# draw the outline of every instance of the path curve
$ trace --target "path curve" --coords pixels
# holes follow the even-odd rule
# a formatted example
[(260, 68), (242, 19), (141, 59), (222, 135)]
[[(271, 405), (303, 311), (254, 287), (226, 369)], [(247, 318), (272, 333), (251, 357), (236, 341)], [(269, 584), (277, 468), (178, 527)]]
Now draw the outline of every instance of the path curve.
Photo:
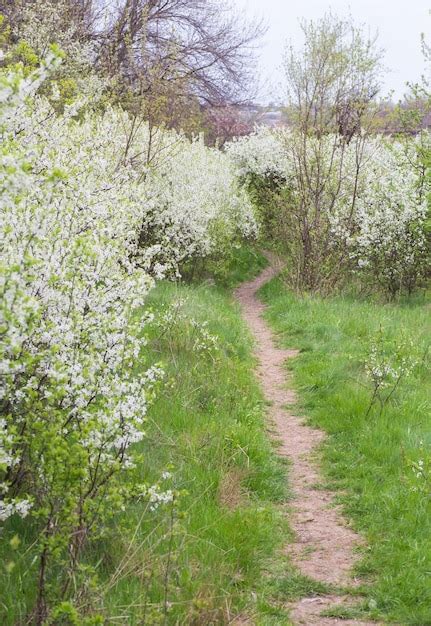
[[(271, 258), (271, 265), (252, 281), (242, 284), (234, 293), (240, 304), (243, 315), (255, 339), (255, 353), (258, 360), (257, 374), (265, 396), (270, 405), (269, 413), (279, 445), (278, 453), (290, 461), (289, 483), (293, 494), (293, 504), (289, 522), (294, 532), (294, 542), (287, 546), (286, 550), (301, 573), (317, 581), (342, 586), (352, 586), (360, 582), (350, 576), (355, 560), (353, 553), (354, 548), (362, 543), (360, 538), (346, 523), (330, 492), (321, 488), (322, 477), (315, 462), (316, 450), (324, 438), (324, 433), (305, 424), (303, 419), (292, 413), (296, 398), (285, 363), (298, 355), (298, 350), (288, 350), (277, 347), (272, 332), (262, 316), (266, 306), (256, 297), (256, 292), (280, 271), (277, 261)], [(350, 598), (329, 595), (322, 597), (305, 598), (289, 606), (293, 624), (331, 626), (338, 624), (346, 626), (376, 626), (376, 622), (370, 622), (322, 617), (321, 612), (333, 605), (348, 606)]]

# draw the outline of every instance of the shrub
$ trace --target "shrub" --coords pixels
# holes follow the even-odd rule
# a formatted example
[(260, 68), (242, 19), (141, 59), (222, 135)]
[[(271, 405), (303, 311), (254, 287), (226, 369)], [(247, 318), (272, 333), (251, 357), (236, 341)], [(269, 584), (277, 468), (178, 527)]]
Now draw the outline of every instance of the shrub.
[(145, 124), (136, 132), (132, 120), (122, 110), (109, 108), (102, 116), (89, 110), (79, 116), (80, 100), (66, 106), (60, 116), (45, 97), (34, 95), (46, 76), (57, 68), (61, 59), (54, 49), (40, 68), (25, 77), (23, 71), (4, 71), (0, 76), (1, 192), (0, 341), (0, 520), (13, 534), (16, 518), (26, 518), (24, 525), (33, 536), (35, 604), (32, 618), (36, 624), (44, 624), (52, 607), (65, 614), (68, 598), (91, 582), (93, 573), (81, 560), (84, 545), (105, 536), (110, 520), (135, 497), (150, 498), (152, 507), (174, 500), (174, 493), (139, 483), (135, 470), (139, 457), (136, 445), (144, 436), (145, 413), (161, 371), (154, 364), (137, 376), (135, 362), (144, 356), (146, 319), (134, 314), (157, 279), (178, 268), (179, 261), (206, 254), (218, 243), (213, 231), (216, 223), (231, 235), (252, 232), (255, 226), (248, 202), (236, 186), (234, 174), (226, 156), (174, 133), (157, 132), (157, 144), (151, 143)]

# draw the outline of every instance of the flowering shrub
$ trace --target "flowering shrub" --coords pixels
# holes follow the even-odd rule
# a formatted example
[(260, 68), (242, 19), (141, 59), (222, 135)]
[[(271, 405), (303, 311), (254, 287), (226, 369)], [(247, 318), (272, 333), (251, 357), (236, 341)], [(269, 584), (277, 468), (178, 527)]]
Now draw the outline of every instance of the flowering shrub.
[(108, 109), (102, 116), (88, 111), (78, 119), (80, 100), (64, 107), (64, 115), (58, 115), (46, 98), (33, 95), (44, 79), (61, 61), (54, 50), (40, 68), (25, 78), (19, 71), (0, 74), (1, 191), (0, 342), (0, 522), (7, 522), (13, 516), (30, 517), (37, 530), (38, 582), (34, 621), (43, 624), (51, 606), (69, 594), (71, 581), (79, 587), (80, 556), (86, 540), (103, 536), (110, 518), (132, 498), (148, 497), (155, 507), (172, 501), (175, 494), (156, 485), (143, 487), (135, 481), (136, 445), (143, 437), (146, 408), (162, 372), (154, 365), (138, 376), (134, 366), (146, 343), (142, 328), (148, 320), (133, 313), (141, 306), (156, 277), (164, 276), (183, 259), (206, 254), (216, 245), (218, 224), (231, 235), (252, 233), (255, 227), (250, 205), (236, 185), (232, 167), (225, 156), (177, 134), (158, 132), (156, 151), (144, 125), (134, 134), (131, 120), (122, 110)]
[(426, 239), (425, 225), (427, 214), (427, 186), (414, 164), (417, 159), (414, 142), (410, 145), (388, 142), (379, 139), (372, 142), (371, 157), (364, 170), (355, 208), (354, 226), (348, 238), (348, 248), (358, 270), (393, 296), (402, 289), (411, 292), (425, 274), (430, 259)]
[[(201, 138), (190, 141), (172, 131), (164, 134), (164, 145), (158, 145), (143, 191), (147, 199), (140, 241), (147, 247), (151, 246), (152, 255), (158, 271), (166, 271), (173, 268), (178, 273), (179, 266), (190, 258), (207, 257), (215, 252), (222, 257), (225, 246), (229, 246), (238, 237), (254, 238), (257, 228), (252, 207), (244, 190), (240, 189), (232, 164), (220, 150), (206, 148)], [(167, 159), (165, 145), (169, 152)]]
[(396, 343), (385, 340), (381, 329), (375, 340), (372, 342), (368, 356), (365, 363), (365, 368), (367, 376), (371, 384), (372, 392), (370, 402), (366, 414), (367, 417), (376, 403), (379, 405), (379, 414), (382, 415), (384, 409), (387, 404), (393, 397), (401, 383), (405, 379), (409, 377), (414, 369), (418, 365), (418, 360), (414, 358), (414, 347), (411, 342), (407, 345), (400, 340)]
[(353, 272), (362, 276), (365, 282), (376, 285), (393, 295), (402, 289), (411, 291), (426, 273), (430, 257), (426, 239), (427, 196), (430, 190), (420, 162), (418, 143), (423, 143), (423, 138), (402, 143), (377, 137), (358, 137), (349, 142), (332, 133), (320, 138), (309, 137), (303, 142), (300, 133), (290, 129), (278, 130), (259, 129), (251, 136), (238, 139), (227, 146), (226, 150), (255, 201), (266, 204), (263, 210), (269, 236), (282, 239), (292, 258), (292, 275), (297, 264), (299, 274), (309, 272), (311, 276), (307, 284), (321, 287), (325, 281), (330, 285)]
[(234, 163), (238, 175), (249, 196), (256, 208), (262, 235), (269, 239), (284, 240), (281, 226), (283, 212), (280, 206), (280, 199), (285, 191), (290, 189), (290, 162), (283, 141), (283, 131), (272, 130), (262, 126), (248, 136), (237, 138), (225, 145), (225, 151)]
[(236, 138), (226, 145), (226, 151), (235, 164), (239, 175), (245, 178), (251, 175), (262, 177), (276, 176), (282, 179), (286, 176), (289, 170), (289, 158), (282, 140), (286, 134), (284, 130), (273, 130), (267, 127), (259, 127), (252, 134), (242, 137)]
[[(112, 168), (87, 144), (79, 142), (79, 133), (87, 131), (67, 119), (52, 118), (46, 128), (40, 120), (49, 113), (45, 102), (30, 116), (21, 96), (32, 91), (38, 81), (7, 75), (2, 81), (2, 134), (3, 144), (1, 174), (2, 199), (1, 228), (1, 326), (2, 420), (1, 443), (2, 470), (0, 516), (3, 521), (14, 513), (24, 516), (30, 511), (40, 529), (38, 541), (40, 560), (36, 621), (41, 624), (47, 613), (46, 587), (53, 560), (63, 559), (67, 568), (65, 574), (76, 569), (82, 545), (89, 533), (103, 532), (103, 525), (131, 494), (134, 482), (122, 476), (134, 468), (132, 445), (142, 438), (148, 393), (158, 372), (151, 370), (138, 379), (133, 373), (133, 364), (143, 345), (132, 312), (142, 302), (153, 280), (134, 260), (140, 214), (137, 204), (129, 202), (124, 184), (131, 177), (128, 171), (119, 174), (123, 184), (111, 185)], [(67, 133), (54, 145), (60, 125)], [(73, 141), (67, 151), (63, 142)], [(64, 592), (69, 588), (65, 577)], [(56, 65), (53, 56), (48, 64)]]

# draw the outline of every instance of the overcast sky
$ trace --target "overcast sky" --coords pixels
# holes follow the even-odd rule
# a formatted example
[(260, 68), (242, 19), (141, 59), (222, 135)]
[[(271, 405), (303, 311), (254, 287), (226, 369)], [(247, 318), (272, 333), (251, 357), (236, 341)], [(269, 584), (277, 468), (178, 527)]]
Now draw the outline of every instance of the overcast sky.
[(347, 16), (350, 12), (356, 23), (365, 23), (373, 32), (378, 31), (380, 47), (385, 50), (384, 61), (388, 71), (385, 81), (384, 92), (394, 91), (394, 99), (400, 98), (405, 91), (405, 82), (410, 81), (417, 81), (426, 69), (421, 51), (420, 38), (423, 32), (431, 45), (431, 0), (335, 0), (328, 2), (321, 0), (234, 0), (240, 9), (250, 15), (263, 16), (268, 27), (268, 31), (260, 51), (260, 72), (262, 79), (269, 81), (271, 86), (265, 89), (262, 100), (266, 101), (278, 99), (280, 92), (280, 66), (285, 43), (288, 39), (298, 46), (302, 41), (298, 20), (303, 17), (315, 19), (320, 17), (329, 9), (341, 16)]

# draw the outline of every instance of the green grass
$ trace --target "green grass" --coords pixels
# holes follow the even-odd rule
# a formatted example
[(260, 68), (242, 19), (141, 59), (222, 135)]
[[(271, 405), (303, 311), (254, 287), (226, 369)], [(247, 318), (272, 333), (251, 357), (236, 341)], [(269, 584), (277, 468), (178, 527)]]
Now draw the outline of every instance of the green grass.
[[(427, 467), (431, 454), (431, 386), (429, 349), (431, 342), (430, 305), (422, 299), (415, 302), (388, 305), (340, 298), (298, 297), (288, 292), (280, 280), (275, 280), (262, 289), (262, 297), (269, 307), (267, 316), (283, 345), (300, 348), (301, 354), (291, 365), (300, 400), (300, 409), (310, 420), (329, 434), (323, 450), (323, 466), (328, 485), (339, 490), (338, 498), (343, 503), (346, 514), (364, 535), (368, 544), (360, 556), (358, 571), (366, 580), (364, 605), (373, 614), (401, 624), (431, 625), (431, 464)], [(371, 344), (380, 333), (387, 350), (399, 351), (399, 358), (413, 356), (418, 362), (410, 375), (404, 378), (382, 412), (375, 405), (367, 415), (372, 389), (365, 373), (365, 363)], [(425, 476), (417, 480), (411, 464), (425, 458)]]
[(228, 288), (234, 287), (243, 282), (252, 278), (261, 272), (268, 264), (267, 258), (254, 248), (243, 246), (232, 251), (231, 255), (225, 265), (224, 270), (217, 279), (217, 283), (223, 287)]
[[(284, 498), (284, 472), (274, 453), (265, 431), (262, 397), (253, 377), (250, 339), (229, 296), (215, 287), (163, 284), (153, 292), (149, 304), (157, 310), (180, 298), (186, 301), (181, 310), (187, 321), (181, 319), (159, 340), (155, 331), (152, 344), (154, 355), (163, 364), (169, 379), (167, 387), (160, 393), (150, 412), (142, 471), (143, 479), (156, 481), (164, 470), (171, 469), (174, 488), (181, 493), (178, 506), (180, 518), (176, 521), (167, 593), (171, 608), (170, 621), (184, 623), (222, 623), (246, 606), (266, 560), (280, 544), (282, 537), (282, 520), (274, 504)], [(147, 542), (148, 557), (157, 566), (153, 569), (148, 601), (158, 606), (163, 602), (165, 569), (167, 565), (169, 536), (167, 521), (162, 519), (162, 534), (167, 532), (167, 539)], [(115, 614), (117, 599), (125, 606), (140, 594), (140, 583), (133, 572), (120, 582), (110, 600), (109, 614)], [(207, 331), (217, 338), (218, 349), (207, 354), (198, 354), (193, 348), (196, 335), (187, 320), (208, 321)], [(138, 612), (136, 624), (143, 617)]]
[(181, 269), (183, 279), (186, 283), (198, 285), (206, 282), (210, 284), (216, 283), (220, 288), (231, 289), (244, 281), (254, 277), (269, 264), (266, 257), (262, 254), (253, 246), (243, 245), (239, 247), (235, 244), (229, 251), (225, 251), (226, 255), (222, 257), (223, 251), (218, 251), (217, 256), (212, 257), (196, 262), (190, 262), (184, 265)]

